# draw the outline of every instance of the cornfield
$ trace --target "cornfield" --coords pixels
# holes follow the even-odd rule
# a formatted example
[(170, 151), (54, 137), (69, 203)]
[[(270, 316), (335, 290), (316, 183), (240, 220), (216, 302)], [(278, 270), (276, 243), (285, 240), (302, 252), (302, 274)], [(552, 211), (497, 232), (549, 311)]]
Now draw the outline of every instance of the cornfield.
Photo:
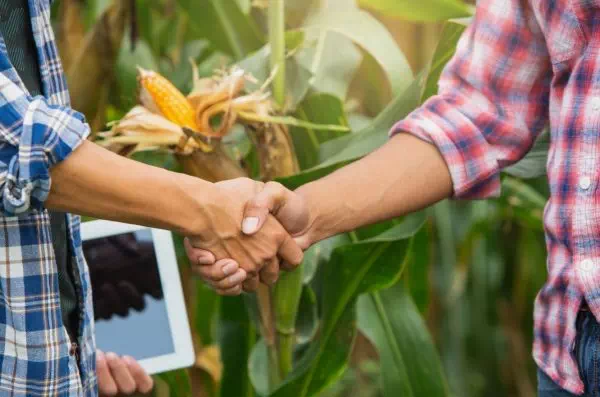
[[(92, 140), (116, 152), (153, 165), (215, 181), (245, 176), (266, 181), (275, 179), (291, 189), (325, 175), (383, 145), (391, 126), (436, 92), (438, 79), (474, 11), (474, 5), (458, 0), (56, 0), (53, 19), (75, 109), (84, 112), (93, 127)], [(311, 247), (298, 271), (284, 274), (273, 288), (262, 287), (256, 294), (232, 298), (220, 297), (191, 274), (180, 235), (175, 238), (197, 358), (194, 368), (157, 375), (154, 395), (224, 397), (394, 396), (423, 397), (535, 396), (535, 368), (531, 356), (533, 299), (546, 277), (542, 211), (548, 192), (543, 172), (548, 143), (547, 134), (540, 138), (530, 154), (503, 174), (503, 197), (486, 202), (443, 202), (423, 212), (337, 236)]]

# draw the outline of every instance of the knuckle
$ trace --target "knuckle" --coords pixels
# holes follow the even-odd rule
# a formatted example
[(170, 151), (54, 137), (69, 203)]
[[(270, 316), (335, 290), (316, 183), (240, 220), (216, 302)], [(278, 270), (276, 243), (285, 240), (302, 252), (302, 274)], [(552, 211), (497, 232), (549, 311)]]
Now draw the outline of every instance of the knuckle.
[(283, 191), (285, 188), (280, 182), (272, 181), (269, 182), (265, 185), (270, 189), (278, 191)]
[(227, 278), (219, 282), (218, 287), (222, 289), (229, 289), (235, 286), (236, 284), (235, 280), (230, 277)]
[(255, 261), (255, 263), (248, 265), (243, 267), (243, 271), (244, 269), (246, 273), (248, 278), (255, 278), (259, 270), (259, 266), (257, 265), (262, 261)]
[(210, 280), (206, 273), (205, 274), (205, 269), (199, 266), (192, 266), (192, 271), (196, 276), (205, 281), (206, 281)]
[(222, 271), (218, 269), (212, 269), (210, 276), (213, 282), (220, 282), (224, 280), (224, 278), (222, 274)]

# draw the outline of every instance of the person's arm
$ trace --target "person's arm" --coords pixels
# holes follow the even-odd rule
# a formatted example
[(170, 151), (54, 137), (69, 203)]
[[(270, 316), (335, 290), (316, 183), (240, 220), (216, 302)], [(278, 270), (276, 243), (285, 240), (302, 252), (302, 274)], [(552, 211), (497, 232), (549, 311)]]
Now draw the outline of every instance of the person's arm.
[(203, 227), (207, 227), (210, 205), (216, 198), (217, 193), (211, 183), (182, 174), (175, 173), (128, 159), (113, 153), (89, 141), (85, 141), (65, 160), (51, 169), (52, 186), (45, 204), (45, 208), (93, 217), (167, 229), (186, 235), (198, 235)]
[[(394, 137), (379, 150), (321, 180), (305, 185), (296, 192), (307, 201), (311, 216), (305, 245), (357, 227), (392, 218), (426, 207), (444, 198), (479, 199), (497, 196), (500, 192), (500, 171), (519, 160), (528, 152), (537, 136), (548, 123), (549, 92), (552, 75), (550, 60), (544, 37), (526, 0), (484, 0), (479, 2), (475, 18), (459, 41), (456, 54), (443, 71), (439, 84), (439, 92), (406, 118), (395, 125), (391, 132)], [(292, 207), (282, 212), (281, 205), (267, 200), (264, 193), (248, 206), (247, 217), (257, 213), (261, 222), (265, 217), (264, 206), (274, 206), (278, 217), (285, 226), (298, 217)]]
[[(521, 159), (528, 151), (548, 120), (549, 93), (552, 71), (544, 37), (526, 0), (482, 0), (478, 5), (475, 18), (460, 40), (454, 57), (445, 68), (439, 83), (439, 92), (390, 131), (394, 137), (379, 150), (323, 179), (307, 184), (293, 193), (276, 184), (270, 184), (247, 205), (245, 219), (255, 220), (256, 227), (244, 230), (250, 234), (259, 229), (269, 213), (273, 213), (303, 248), (330, 236), (379, 221), (396, 217), (432, 204), (446, 197), (478, 199), (496, 196), (500, 193), (500, 170)], [(197, 272), (204, 278), (208, 272), (209, 267), (197, 267)]]
[(48, 208), (101, 218), (169, 229), (188, 235), (195, 246), (210, 250), (216, 259), (234, 258), (248, 275), (256, 275), (279, 254), (293, 263), (299, 263), (303, 254), (278, 222), (271, 218), (261, 237), (251, 237), (241, 234), (241, 227), (244, 203), (262, 188), (260, 183), (242, 179), (233, 182), (225, 188), (188, 176), (167, 171), (118, 156), (86, 140), (89, 128), (82, 115), (70, 108), (51, 105), (42, 97), (31, 98), (5, 75), (0, 72), (0, 214), (11, 216)]
[[(436, 147), (418, 138), (406, 134), (402, 134), (392, 138), (387, 144), (359, 161), (349, 165), (324, 178), (300, 187), (295, 193), (305, 200), (309, 215), (306, 227), (302, 230), (291, 230), (292, 234), (297, 236), (300, 246), (306, 248), (315, 243), (331, 236), (357, 229), (357, 228), (404, 215), (424, 208), (452, 195), (452, 181), (447, 165)], [(275, 215), (283, 219), (295, 218), (293, 207), (281, 207)], [(252, 202), (249, 207), (265, 205), (258, 196), (258, 203)], [(252, 215), (250, 208), (246, 214)]]
[[(242, 217), (245, 203), (262, 188), (262, 184), (246, 179), (240, 179), (217, 185), (189, 176), (146, 165), (117, 155), (90, 142), (83, 142), (67, 159), (51, 169), (52, 188), (45, 203), (47, 208), (105, 219), (156, 227), (172, 230), (187, 236), (194, 246), (204, 248), (212, 252), (215, 259), (234, 258), (246, 274), (260, 275), (265, 282), (272, 283), (275, 267), (276, 254), (296, 265), (302, 260), (302, 252), (282, 227), (272, 218), (259, 236), (251, 237), (241, 234)], [(266, 265), (268, 272), (260, 272)]]

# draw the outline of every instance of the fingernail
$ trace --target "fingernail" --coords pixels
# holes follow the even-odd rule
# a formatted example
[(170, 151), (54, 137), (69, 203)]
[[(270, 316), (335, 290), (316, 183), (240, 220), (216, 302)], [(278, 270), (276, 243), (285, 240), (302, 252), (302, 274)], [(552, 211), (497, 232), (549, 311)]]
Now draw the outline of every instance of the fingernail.
[(245, 275), (244, 272), (240, 271), (229, 278), (231, 279), (229, 279), (232, 284), (236, 284), (240, 283), (245, 279)]
[(238, 265), (234, 262), (228, 262), (227, 264), (222, 267), (222, 270), (225, 275), (226, 276), (227, 276), (234, 273), (238, 268)]
[(109, 361), (113, 361), (118, 359), (118, 357), (115, 353), (111, 352), (105, 354), (106, 358)]
[(104, 361), (105, 359), (104, 353), (100, 351), (98, 351), (97, 354), (97, 360)]
[(257, 217), (248, 217), (243, 220), (242, 229), (242, 231), (246, 234), (250, 234), (254, 232), (255, 232), (259, 222), (259, 218)]

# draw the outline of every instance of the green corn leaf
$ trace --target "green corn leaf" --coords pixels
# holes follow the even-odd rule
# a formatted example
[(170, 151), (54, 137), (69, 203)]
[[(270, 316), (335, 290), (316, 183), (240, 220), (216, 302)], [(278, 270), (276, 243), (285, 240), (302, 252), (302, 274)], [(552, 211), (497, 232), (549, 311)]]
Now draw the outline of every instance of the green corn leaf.
[(435, 347), (418, 309), (411, 298), (409, 292), (401, 282), (388, 289), (374, 292), (361, 296), (358, 301), (358, 322), (359, 328), (374, 344), (379, 352), (382, 372), (384, 397), (417, 397), (421, 396), (436, 397), (447, 397), (449, 394), (439, 358), (436, 352)]
[(318, 335), (291, 374), (278, 389), (270, 395), (274, 397), (300, 397), (315, 396), (324, 388), (341, 375), (346, 365), (356, 331), (355, 325), (356, 317), (354, 305), (358, 296), (363, 293), (372, 292), (393, 284), (400, 278), (411, 243), (411, 237), (419, 230), (425, 218), (421, 212), (408, 217), (400, 224), (374, 238), (338, 247), (333, 251), (331, 259), (323, 269), (323, 289), (321, 295), (322, 317)]
[(455, 53), (457, 44), (466, 27), (463, 21), (453, 20), (445, 23), (444, 27), (441, 34), (441, 38), (437, 45), (430, 65), (426, 82), (421, 100), (421, 102), (425, 102), (428, 98), (437, 93), (438, 89), (438, 82), (442, 72), (447, 63), (448, 63)]
[(359, 6), (380, 12), (388, 16), (393, 16), (415, 21), (440, 21), (452, 18), (456, 18), (469, 16), (474, 13), (474, 7), (465, 3), (460, 0), (421, 0), (417, 1), (413, 0), (358, 0)]
[(245, 14), (236, 1), (210, 0), (178, 0), (179, 5), (186, 12), (190, 22), (189, 27), (195, 37), (209, 40), (213, 47), (232, 56), (236, 59), (241, 59), (260, 48), (264, 43), (264, 38), (258, 27), (250, 15)]
[(384, 144), (388, 139), (388, 133), (393, 125), (411, 112), (419, 103), (424, 78), (418, 77), (403, 94), (397, 96), (369, 125), (360, 131), (327, 142), (327, 151), (336, 153), (316, 166), (288, 178), (281, 178), (280, 182), (291, 188), (295, 188), (309, 182), (320, 178), (347, 164), (364, 156)]
[(242, 297), (223, 297), (221, 300), (221, 315), (219, 327), (219, 343), (223, 368), (223, 377), (221, 381), (220, 397), (227, 397), (233, 396), (246, 397), (253, 397), (255, 394), (249, 379), (248, 368), (248, 364), (251, 350), (256, 338), (256, 332), (250, 320), (246, 311), (246, 306)]
[[(336, 9), (324, 7), (307, 21), (305, 27), (301, 28), (306, 34), (308, 40), (325, 40), (321, 37), (329, 32), (333, 32), (345, 36), (367, 52), (378, 62), (385, 72), (389, 82), (395, 95), (402, 93), (410, 84), (413, 78), (413, 73), (404, 55), (385, 26), (369, 13), (352, 7), (340, 9)], [(339, 57), (339, 53), (327, 54)]]

